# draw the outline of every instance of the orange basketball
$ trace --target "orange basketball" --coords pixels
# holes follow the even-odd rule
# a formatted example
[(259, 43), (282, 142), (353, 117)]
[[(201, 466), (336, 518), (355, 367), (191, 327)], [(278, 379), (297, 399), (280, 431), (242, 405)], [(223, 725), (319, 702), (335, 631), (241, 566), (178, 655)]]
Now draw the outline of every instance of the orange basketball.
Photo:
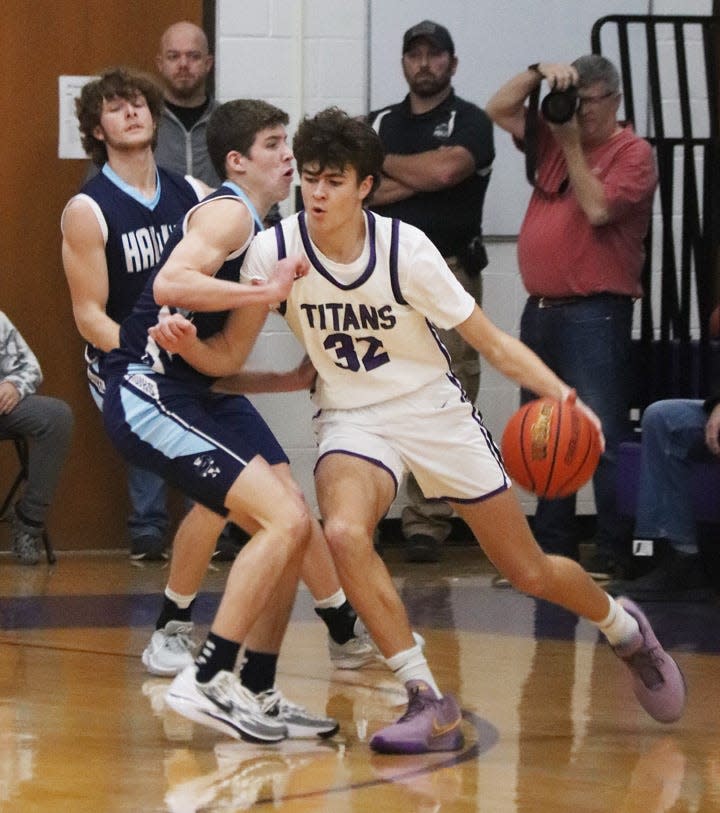
[(576, 406), (550, 398), (540, 398), (527, 403), (510, 417), (501, 440), (501, 451), (507, 472), (518, 485), (540, 497), (555, 498), (567, 496), (577, 491), (591, 478), (598, 464), (601, 452), (599, 433), (588, 417)]

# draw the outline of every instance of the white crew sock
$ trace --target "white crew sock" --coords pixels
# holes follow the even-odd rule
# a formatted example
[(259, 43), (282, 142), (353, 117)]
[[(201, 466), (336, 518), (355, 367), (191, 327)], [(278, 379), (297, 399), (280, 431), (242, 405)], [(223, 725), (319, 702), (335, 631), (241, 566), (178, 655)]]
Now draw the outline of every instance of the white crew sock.
[(609, 605), (610, 605), (607, 617), (602, 621), (597, 623), (598, 628), (604, 634), (611, 646), (615, 646), (626, 643), (639, 632), (639, 627), (637, 622), (621, 605), (616, 602), (614, 598), (608, 595)]
[(436, 684), (420, 646), (416, 645), (411, 648), (400, 652), (386, 659), (386, 663), (401, 682), (405, 684), (411, 680), (420, 680), (426, 683), (434, 692), (439, 699), (443, 696)]

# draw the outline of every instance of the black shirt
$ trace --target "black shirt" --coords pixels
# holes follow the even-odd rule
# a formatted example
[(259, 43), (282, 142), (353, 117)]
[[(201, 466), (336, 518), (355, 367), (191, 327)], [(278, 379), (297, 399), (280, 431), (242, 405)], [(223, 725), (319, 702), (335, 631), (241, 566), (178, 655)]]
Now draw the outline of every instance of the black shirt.
[(476, 173), (455, 186), (435, 191), (422, 191), (405, 200), (381, 206), (370, 206), (373, 210), (385, 216), (396, 217), (423, 230), (445, 257), (461, 253), (471, 239), (482, 232), (482, 211), (492, 163), (495, 155), (492, 123), (486, 113), (477, 106), (457, 97), (452, 90), (450, 95), (432, 110), (418, 115), (411, 114), (409, 95), (400, 103), (370, 113), (367, 120), (379, 134), (386, 153), (408, 155), (436, 149), (442, 146), (464, 146), (475, 158)]
[(207, 108), (209, 103), (209, 96), (201, 105), (193, 107), (185, 107), (176, 105), (166, 100), (164, 101), (166, 108), (176, 116), (183, 125), (185, 129), (189, 132), (202, 116)]

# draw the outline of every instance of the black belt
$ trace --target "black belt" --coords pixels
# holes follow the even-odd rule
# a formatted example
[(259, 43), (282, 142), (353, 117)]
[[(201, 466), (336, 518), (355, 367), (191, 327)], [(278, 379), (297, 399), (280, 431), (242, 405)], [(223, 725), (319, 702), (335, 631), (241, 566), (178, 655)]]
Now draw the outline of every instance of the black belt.
[(552, 297), (530, 296), (528, 299), (528, 303), (542, 309), (566, 306), (582, 303), (592, 299), (602, 298), (626, 301), (632, 301), (632, 297), (628, 295), (612, 293), (598, 293), (596, 294), (571, 296), (563, 297)]

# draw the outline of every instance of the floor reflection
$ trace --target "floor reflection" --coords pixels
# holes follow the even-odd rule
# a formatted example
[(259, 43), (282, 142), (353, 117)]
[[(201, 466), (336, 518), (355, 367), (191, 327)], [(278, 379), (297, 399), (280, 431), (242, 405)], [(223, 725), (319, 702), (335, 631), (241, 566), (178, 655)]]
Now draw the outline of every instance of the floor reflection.
[[(635, 713), (631, 704), (623, 711), (627, 690), (621, 683), (625, 673), (616, 673), (612, 654), (603, 642), (579, 652), (576, 643), (561, 643), (549, 633), (568, 641), (577, 622), (573, 616), (539, 600), (535, 607), (535, 632), (537, 640), (530, 670), (524, 685), (519, 710), (521, 723), (516, 808), (521, 813), (537, 810), (538, 782), (545, 782), (562, 801), (556, 810), (615, 811), (619, 813), (657, 813), (718, 810), (718, 782), (712, 778), (712, 762), (704, 754), (697, 763), (684, 746), (682, 733), (667, 735), (661, 725), (623, 725), (622, 720)], [(588, 680), (580, 697), (576, 695), (578, 671), (583, 661)], [(607, 753), (608, 736), (614, 742), (611, 752)]]
[[(301, 590), (280, 660), (279, 683), (290, 698), (341, 720), (340, 734), (329, 742), (293, 741), (269, 748), (231, 741), (166, 709), (164, 699), (169, 681), (147, 676), (140, 661), (168, 572), (162, 567), (131, 568), (122, 558), (61, 558), (56, 569), (0, 566), (0, 809), (5, 813), (70, 810), (206, 813), (254, 809), (341, 813), (416, 811), (439, 813), (578, 813), (720, 813), (720, 705), (718, 701), (719, 603), (648, 605), (644, 608), (664, 644), (672, 650), (688, 679), (689, 703), (681, 723), (667, 727), (650, 720), (634, 699), (628, 676), (594, 626), (554, 606), (490, 585), (493, 569), (478, 556), (451, 551), (440, 565), (412, 566), (397, 559), (389, 564), (413, 625), (426, 638), (426, 654), (442, 689), (456, 693), (463, 709), (466, 746), (458, 753), (402, 757), (374, 755), (367, 744), (373, 732), (402, 714), (406, 700), (404, 688), (381, 663), (355, 672), (333, 670), (327, 655), (326, 632), (313, 611), (312, 597)], [(197, 612), (198, 633), (212, 616), (228, 571), (209, 572)]]

